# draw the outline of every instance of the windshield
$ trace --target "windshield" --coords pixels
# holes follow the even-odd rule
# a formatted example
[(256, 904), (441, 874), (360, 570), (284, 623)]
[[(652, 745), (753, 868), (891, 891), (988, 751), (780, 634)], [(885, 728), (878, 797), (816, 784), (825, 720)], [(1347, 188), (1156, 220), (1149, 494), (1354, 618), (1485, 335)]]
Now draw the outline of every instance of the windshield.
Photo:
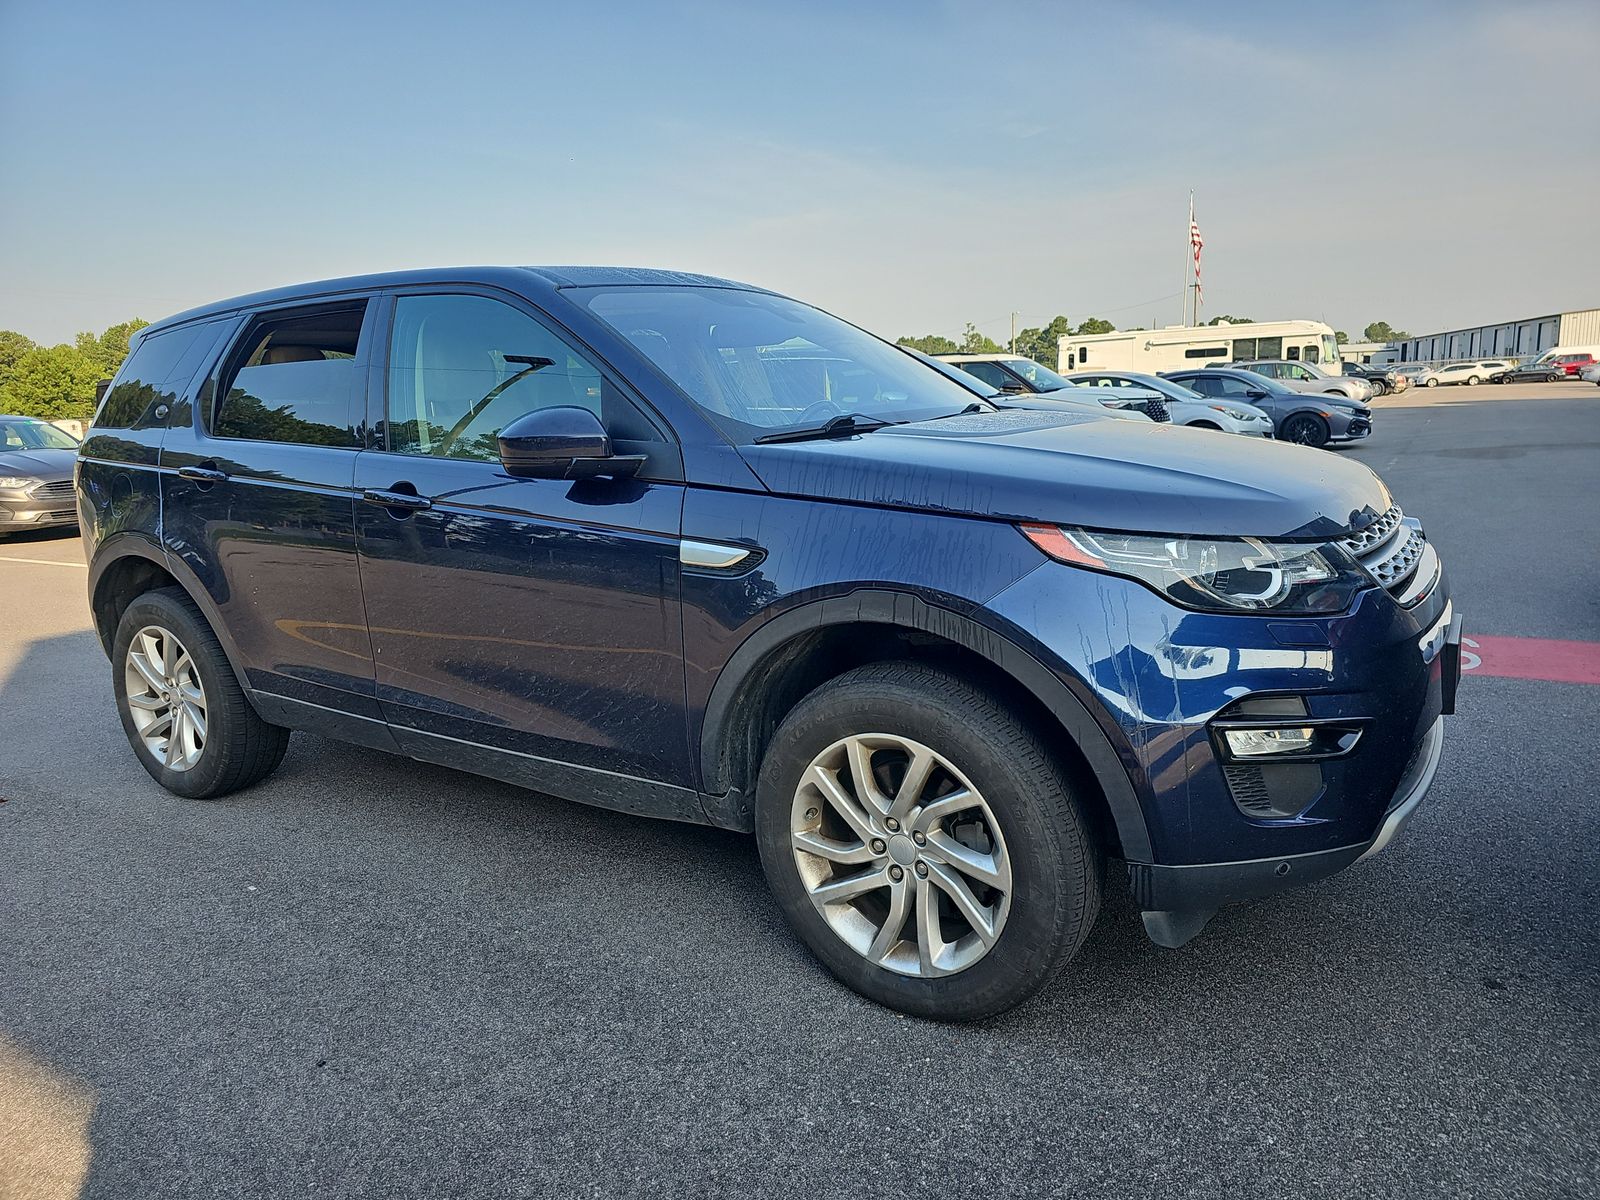
[(839, 319), (793, 300), (768, 294), (713, 287), (620, 287), (574, 290), (566, 293), (633, 343), (733, 440), (741, 444), (779, 431), (816, 427), (845, 413), (883, 421), (913, 421), (953, 415), (972, 405), (974, 393), (892, 346)]
[(1010, 358), (1002, 360), (1004, 366), (1040, 391), (1053, 391), (1073, 386), (1072, 382), (1046, 367), (1030, 359), (1022, 358)]
[(79, 444), (77, 440), (55, 426), (43, 421), (8, 419), (0, 421), (0, 451), (27, 449), (76, 449)]

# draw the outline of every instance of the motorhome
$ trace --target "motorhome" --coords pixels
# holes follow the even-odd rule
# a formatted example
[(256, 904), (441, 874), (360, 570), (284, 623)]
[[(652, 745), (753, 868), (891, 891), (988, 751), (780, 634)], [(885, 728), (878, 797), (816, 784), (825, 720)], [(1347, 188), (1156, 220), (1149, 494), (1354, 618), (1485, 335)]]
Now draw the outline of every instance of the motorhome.
[(1065, 335), (1058, 340), (1058, 369), (1063, 372), (1086, 369), (1120, 369), (1155, 373), (1248, 359), (1288, 359), (1316, 364), (1331, 374), (1342, 374), (1342, 363), (1333, 329), (1323, 322), (1304, 320), (1194, 326), (1171, 326), (1154, 330), (1124, 331), (1093, 335)]

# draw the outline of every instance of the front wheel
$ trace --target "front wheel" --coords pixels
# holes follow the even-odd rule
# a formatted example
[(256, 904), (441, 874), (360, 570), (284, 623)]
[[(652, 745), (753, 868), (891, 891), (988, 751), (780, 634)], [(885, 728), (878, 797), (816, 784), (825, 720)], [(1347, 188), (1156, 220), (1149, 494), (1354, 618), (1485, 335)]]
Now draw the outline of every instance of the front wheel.
[(1439, 382), (1437, 378), (1430, 378), (1426, 380), (1426, 387), (1433, 388), (1438, 386)]
[(1189, 428), (1206, 429), (1216, 431), (1221, 431), (1221, 427), (1217, 424), (1209, 421), (1200, 420), (1189, 423)]
[(213, 799), (257, 782), (277, 768), (287, 749), (289, 730), (265, 723), (249, 704), (215, 635), (196, 606), (181, 589), (170, 588), (145, 593), (130, 604), (119, 621), (112, 654), (115, 698), (125, 732), (141, 764), (166, 790), (188, 798)]
[(780, 724), (763, 760), (757, 794), (756, 830), (764, 871), (787, 919), (815, 956), (843, 983), (870, 999), (910, 1014), (942, 1020), (976, 1020), (1004, 1011), (1028, 997), (1077, 951), (1098, 914), (1103, 862), (1071, 785), (1038, 737), (987, 694), (956, 675), (916, 663), (871, 664), (840, 676), (803, 699)]
[(1323, 419), (1313, 414), (1301, 413), (1292, 416), (1284, 422), (1279, 439), (1292, 443), (1313, 447), (1322, 447), (1327, 443), (1331, 435), (1329, 427)]
[(1475, 386), (1479, 384), (1480, 378), (1476, 375), (1471, 375), (1467, 380), (1468, 386)]

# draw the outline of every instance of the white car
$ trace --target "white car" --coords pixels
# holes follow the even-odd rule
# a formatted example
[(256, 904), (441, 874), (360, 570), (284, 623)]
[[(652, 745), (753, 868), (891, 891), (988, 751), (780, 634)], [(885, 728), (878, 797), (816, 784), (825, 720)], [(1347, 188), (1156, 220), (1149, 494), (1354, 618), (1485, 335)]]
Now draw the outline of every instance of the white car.
[(1499, 360), (1482, 362), (1449, 363), (1423, 372), (1417, 381), (1427, 387), (1455, 384), (1477, 385), (1488, 380), (1491, 375), (1509, 368), (1510, 364)]
[(1172, 423), (1250, 436), (1273, 437), (1273, 421), (1267, 413), (1253, 405), (1233, 400), (1223, 401), (1202, 395), (1183, 385), (1160, 377), (1136, 372), (1113, 372), (1079, 371), (1066, 374), (1064, 378), (1076, 385), (1096, 392), (1125, 391), (1134, 394), (1157, 393), (1164, 403)]
[(1246, 370), (1278, 381), (1292, 390), (1303, 393), (1338, 395), (1355, 402), (1365, 404), (1371, 399), (1374, 389), (1366, 381), (1352, 376), (1334, 375), (1313, 364), (1287, 359), (1269, 359), (1233, 362), (1229, 368)]
[(1600, 360), (1580, 369), (1578, 376), (1580, 380), (1600, 385)]
[(978, 375), (963, 369), (958, 365), (927, 354), (912, 347), (901, 345), (899, 349), (938, 371), (992, 404), (1006, 408), (1030, 408), (1044, 410), (1066, 410), (1108, 418), (1149, 422), (1153, 419), (1140, 410), (1122, 406), (1131, 401), (1108, 390), (1094, 389), (1087, 396), (1068, 386), (1056, 391), (1037, 394), (1014, 388), (1005, 392), (991, 385)]

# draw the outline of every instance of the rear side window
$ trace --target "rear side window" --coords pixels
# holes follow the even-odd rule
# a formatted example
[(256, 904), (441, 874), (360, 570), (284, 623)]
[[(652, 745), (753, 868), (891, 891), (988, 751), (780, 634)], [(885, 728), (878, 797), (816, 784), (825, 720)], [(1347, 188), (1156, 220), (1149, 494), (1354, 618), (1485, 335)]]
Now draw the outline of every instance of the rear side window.
[(253, 319), (225, 362), (210, 432), (217, 437), (355, 448), (358, 443), (351, 415), (357, 378), (354, 364), (367, 302), (276, 312)]
[(214, 323), (188, 326), (142, 338), (120, 371), (115, 386), (110, 389), (92, 423), (96, 431), (137, 429), (165, 423), (154, 413), (161, 404), (171, 406), (199, 365), (199, 359), (210, 347), (217, 331)]

